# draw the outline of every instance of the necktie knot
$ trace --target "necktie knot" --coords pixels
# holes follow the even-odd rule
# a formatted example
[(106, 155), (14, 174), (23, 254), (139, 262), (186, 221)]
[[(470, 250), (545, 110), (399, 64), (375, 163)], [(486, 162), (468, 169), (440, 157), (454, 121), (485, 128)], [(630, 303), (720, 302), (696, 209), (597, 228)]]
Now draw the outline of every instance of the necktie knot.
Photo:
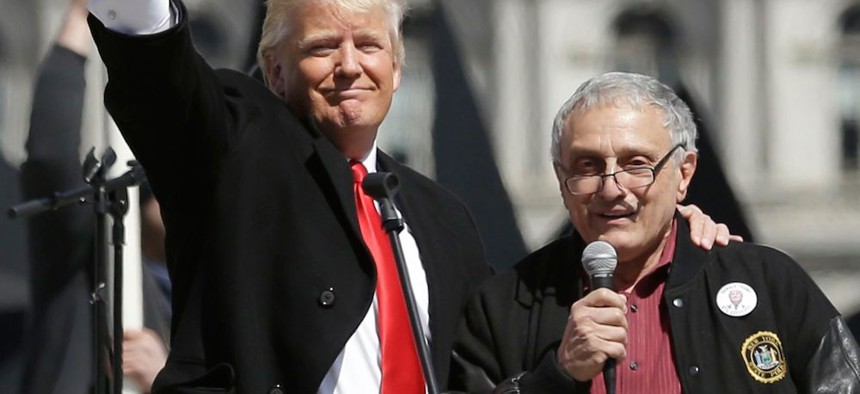
[(354, 182), (360, 185), (364, 180), (367, 175), (367, 170), (363, 164), (359, 161), (355, 160), (350, 161), (351, 166), (351, 170), (353, 175)]

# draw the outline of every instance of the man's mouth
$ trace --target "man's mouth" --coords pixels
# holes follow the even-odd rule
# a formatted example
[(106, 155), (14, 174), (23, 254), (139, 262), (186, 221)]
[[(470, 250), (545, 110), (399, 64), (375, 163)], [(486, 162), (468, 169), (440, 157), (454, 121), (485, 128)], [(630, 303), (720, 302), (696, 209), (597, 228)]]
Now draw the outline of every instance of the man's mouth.
[(598, 216), (608, 219), (612, 219), (625, 218), (633, 216), (635, 212), (629, 211), (625, 211), (621, 212), (609, 212), (599, 213)]

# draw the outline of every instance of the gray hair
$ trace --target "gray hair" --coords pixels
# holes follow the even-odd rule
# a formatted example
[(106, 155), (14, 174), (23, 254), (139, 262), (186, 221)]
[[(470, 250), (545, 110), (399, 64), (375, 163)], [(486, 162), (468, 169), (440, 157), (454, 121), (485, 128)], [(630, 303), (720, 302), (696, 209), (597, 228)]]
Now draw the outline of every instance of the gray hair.
[(257, 53), (258, 64), (266, 78), (269, 70), (265, 60), (285, 41), (291, 31), (291, 17), (300, 6), (307, 4), (332, 5), (351, 12), (366, 12), (378, 8), (383, 9), (388, 17), (389, 31), (395, 61), (399, 64), (404, 64), (405, 54), (401, 27), (407, 8), (403, 0), (266, 0), (267, 9)]
[[(639, 74), (619, 72), (610, 72), (592, 78), (581, 85), (576, 91), (563, 105), (557, 114), (553, 123), (551, 153), (553, 164), (561, 165), (561, 151), (560, 142), (565, 124), (573, 112), (582, 113), (594, 107), (606, 104), (619, 105), (628, 105), (635, 109), (641, 109), (645, 105), (650, 105), (663, 111), (663, 124), (669, 132), (673, 145), (682, 144), (685, 151), (696, 152), (697, 129), (690, 109), (677, 95), (672, 89), (652, 77)], [(676, 154), (676, 159), (680, 156)]]

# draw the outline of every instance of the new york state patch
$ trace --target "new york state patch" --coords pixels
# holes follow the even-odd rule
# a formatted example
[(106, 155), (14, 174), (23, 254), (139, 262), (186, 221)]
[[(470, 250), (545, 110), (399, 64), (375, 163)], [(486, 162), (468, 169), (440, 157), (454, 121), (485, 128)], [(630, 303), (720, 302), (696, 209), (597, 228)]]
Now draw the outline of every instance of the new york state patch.
[(767, 331), (759, 331), (746, 339), (741, 347), (741, 355), (745, 363), (747, 369), (751, 376), (756, 380), (763, 383), (774, 383), (784, 378), (788, 370), (785, 354), (779, 338), (775, 333)]

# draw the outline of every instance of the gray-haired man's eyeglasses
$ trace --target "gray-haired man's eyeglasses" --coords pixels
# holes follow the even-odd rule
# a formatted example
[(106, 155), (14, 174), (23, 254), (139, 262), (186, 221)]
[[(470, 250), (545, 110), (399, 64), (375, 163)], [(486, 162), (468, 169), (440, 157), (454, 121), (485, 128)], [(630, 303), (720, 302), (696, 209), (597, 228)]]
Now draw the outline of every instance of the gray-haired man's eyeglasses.
[(592, 194), (601, 191), (604, 185), (605, 178), (612, 177), (618, 186), (622, 187), (628, 190), (649, 186), (654, 183), (657, 174), (665, 165), (671, 156), (678, 148), (682, 148), (684, 144), (677, 144), (661, 159), (652, 167), (647, 166), (631, 168), (607, 174), (593, 175), (575, 175), (564, 180), (564, 184), (567, 190), (574, 195), (583, 195)]

